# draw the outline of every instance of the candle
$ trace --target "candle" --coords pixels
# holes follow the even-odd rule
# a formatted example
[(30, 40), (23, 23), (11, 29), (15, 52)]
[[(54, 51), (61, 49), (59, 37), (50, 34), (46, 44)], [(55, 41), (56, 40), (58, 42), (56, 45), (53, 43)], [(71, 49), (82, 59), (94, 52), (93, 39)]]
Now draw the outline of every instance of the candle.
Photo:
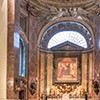
[(59, 97), (59, 91), (57, 89), (57, 94)]
[(47, 89), (47, 94), (49, 97), (50, 90), (49, 86)]

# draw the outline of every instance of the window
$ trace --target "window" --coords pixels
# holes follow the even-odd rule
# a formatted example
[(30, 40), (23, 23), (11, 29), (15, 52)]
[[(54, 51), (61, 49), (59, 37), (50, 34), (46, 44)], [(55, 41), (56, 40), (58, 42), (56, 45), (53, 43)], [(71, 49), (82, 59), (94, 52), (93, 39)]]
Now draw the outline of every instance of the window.
[(68, 41), (79, 46), (84, 47), (82, 48), (87, 48), (87, 44), (86, 40), (80, 33), (73, 31), (63, 31), (61, 32), (60, 32), (56, 34), (50, 39), (48, 44), (48, 48), (51, 48), (67, 41)]
[(19, 75), (25, 77), (26, 75), (26, 46), (24, 41), (22, 37), (20, 39), (20, 57), (19, 70)]
[(79, 22), (75, 21), (67, 20), (62, 20), (64, 21), (55, 22), (51, 25), (47, 27), (49, 28), (45, 27), (44, 27), (41, 39), (40, 40), (40, 49), (42, 50), (46, 50), (51, 51), (55, 50), (55, 52), (68, 50), (78, 50), (76, 51), (80, 50), (85, 51), (89, 50), (93, 50), (93, 37), (92, 39), (93, 33), (90, 32), (92, 31), (87, 28), (89, 27), (86, 23), (86, 26), (83, 24)]

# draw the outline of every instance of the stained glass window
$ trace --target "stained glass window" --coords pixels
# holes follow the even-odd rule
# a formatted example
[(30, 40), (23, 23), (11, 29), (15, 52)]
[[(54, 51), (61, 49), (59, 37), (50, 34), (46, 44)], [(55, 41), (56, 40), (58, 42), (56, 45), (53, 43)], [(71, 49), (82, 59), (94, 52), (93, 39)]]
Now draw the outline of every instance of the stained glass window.
[(56, 33), (53, 37), (52, 35), (52, 37), (49, 41), (48, 46), (49, 49), (53, 47), (68, 41), (76, 45), (80, 46), (84, 48), (87, 48), (87, 42), (85, 38), (83, 37), (85, 36), (83, 36), (79, 33), (75, 31), (63, 31), (61, 32)]

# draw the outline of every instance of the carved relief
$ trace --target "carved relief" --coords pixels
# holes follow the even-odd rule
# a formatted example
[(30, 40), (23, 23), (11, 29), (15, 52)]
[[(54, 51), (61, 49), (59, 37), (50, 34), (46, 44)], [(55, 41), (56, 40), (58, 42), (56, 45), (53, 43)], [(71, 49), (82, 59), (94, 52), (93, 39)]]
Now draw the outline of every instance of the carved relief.
[[(95, 0), (74, 0), (76, 1), (70, 0), (66, 0), (68, 1), (64, 0), (55, 1), (49, 0), (37, 0), (35, 1), (31, 0), (29, 3), (28, 1), (26, 5), (28, 12), (29, 12), (34, 16), (38, 18), (45, 18), (45, 20), (53, 20), (63, 17), (67, 16), (71, 16), (76, 18), (80, 18), (81, 19), (89, 22), (90, 21), (94, 22), (93, 19), (94, 19), (94, 15), (99, 15), (100, 13), (100, 2), (99, 0), (93, 1)], [(84, 5), (84, 9), (83, 7), (82, 5)]]

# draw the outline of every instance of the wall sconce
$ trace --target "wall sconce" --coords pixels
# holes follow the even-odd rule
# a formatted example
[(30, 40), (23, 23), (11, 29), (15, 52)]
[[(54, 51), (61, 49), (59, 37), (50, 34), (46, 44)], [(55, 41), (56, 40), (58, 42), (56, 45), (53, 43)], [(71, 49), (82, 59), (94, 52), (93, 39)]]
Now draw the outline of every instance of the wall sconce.
[(99, 93), (99, 86), (100, 88), (99, 83), (98, 81), (93, 81), (95, 80), (92, 81), (95, 94), (98, 95)]

